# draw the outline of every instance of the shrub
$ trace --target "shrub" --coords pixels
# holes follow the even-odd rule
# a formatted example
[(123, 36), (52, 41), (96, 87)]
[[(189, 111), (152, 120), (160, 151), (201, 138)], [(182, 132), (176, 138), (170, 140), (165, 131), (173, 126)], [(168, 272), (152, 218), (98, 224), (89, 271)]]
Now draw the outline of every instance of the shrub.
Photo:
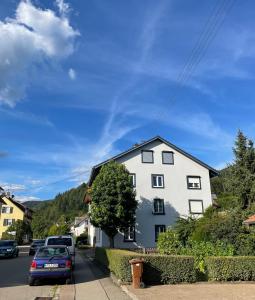
[(170, 229), (163, 233), (161, 233), (159, 234), (157, 244), (157, 248), (161, 254), (165, 254), (172, 255), (180, 254), (180, 250), (182, 246), (181, 241), (180, 243), (179, 237), (175, 230)]
[(156, 255), (152, 254), (140, 254), (133, 252), (125, 250), (110, 249), (102, 248), (96, 248), (96, 254), (95, 256), (96, 260), (105, 266), (111, 271), (123, 282), (132, 282), (131, 268), (128, 260), (135, 258), (143, 258), (145, 262), (144, 261), (144, 266), (143, 279), (145, 283), (164, 283), (193, 282), (196, 280), (196, 276), (194, 266), (194, 257), (184, 256)]
[(222, 242), (219, 241), (215, 243), (207, 242), (199, 242), (191, 241), (189, 247), (184, 248), (183, 247), (181, 252), (182, 254), (194, 256), (196, 270), (202, 273), (205, 273), (205, 258), (208, 256), (232, 256), (234, 253), (234, 249), (232, 245), (227, 245)]
[(192, 239), (196, 241), (209, 241), (214, 243), (220, 240), (227, 244), (232, 244), (235, 246), (237, 236), (245, 231), (244, 227), (242, 226), (243, 218), (241, 211), (233, 211), (229, 212), (224, 210), (223, 212), (219, 212), (214, 214), (210, 217), (203, 217), (197, 221), (195, 229), (192, 235)]
[(236, 254), (239, 255), (243, 256), (254, 255), (255, 251), (255, 234), (253, 233), (246, 234), (248, 233), (244, 234), (241, 234), (237, 236), (236, 243), (235, 242), (236, 250)]
[(174, 229), (179, 239), (184, 246), (186, 245), (192, 234), (195, 228), (196, 223), (197, 221), (196, 219), (192, 217), (187, 217), (189, 218), (179, 218), (176, 222), (174, 226)]
[(208, 279), (214, 281), (255, 281), (255, 256), (244, 257), (246, 256), (240, 257), (210, 257), (206, 258), (205, 262), (207, 270)]

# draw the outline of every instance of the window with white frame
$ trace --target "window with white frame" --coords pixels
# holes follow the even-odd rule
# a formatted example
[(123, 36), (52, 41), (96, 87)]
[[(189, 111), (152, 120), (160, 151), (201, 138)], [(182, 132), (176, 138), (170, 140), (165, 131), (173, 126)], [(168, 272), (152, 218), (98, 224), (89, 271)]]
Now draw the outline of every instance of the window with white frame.
[(187, 176), (187, 185), (188, 189), (201, 189), (201, 177), (199, 176)]
[(136, 187), (136, 174), (132, 173), (130, 173), (130, 177), (131, 181), (133, 187)]
[(165, 164), (174, 164), (174, 153), (170, 151), (163, 151), (162, 154), (162, 163)]
[(203, 200), (189, 200), (189, 210), (191, 214), (203, 214), (204, 212), (203, 204)]
[(153, 213), (156, 214), (163, 214), (165, 213), (164, 206), (164, 200), (162, 199), (156, 198), (154, 199), (153, 208)]
[(166, 231), (166, 226), (164, 225), (155, 225), (155, 241), (157, 242), (159, 234)]
[(142, 153), (142, 163), (152, 163), (154, 162), (153, 151), (151, 150), (142, 150), (141, 155)]
[(4, 219), (3, 222), (3, 226), (8, 226), (12, 225), (15, 221), (15, 219)]
[(152, 174), (152, 187), (155, 188), (164, 188), (164, 175), (158, 174)]
[(132, 226), (128, 228), (124, 231), (124, 241), (126, 242), (130, 242), (135, 241), (135, 228), (136, 227)]
[(2, 208), (2, 213), (10, 214), (13, 213), (13, 207), (3, 205)]

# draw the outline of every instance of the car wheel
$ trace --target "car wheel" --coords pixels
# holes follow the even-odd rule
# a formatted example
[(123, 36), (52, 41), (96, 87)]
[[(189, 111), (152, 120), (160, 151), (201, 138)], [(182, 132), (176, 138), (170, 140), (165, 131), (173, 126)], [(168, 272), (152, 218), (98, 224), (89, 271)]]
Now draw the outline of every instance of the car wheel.
[(35, 279), (31, 277), (29, 277), (28, 282), (29, 286), (34, 286), (35, 284)]

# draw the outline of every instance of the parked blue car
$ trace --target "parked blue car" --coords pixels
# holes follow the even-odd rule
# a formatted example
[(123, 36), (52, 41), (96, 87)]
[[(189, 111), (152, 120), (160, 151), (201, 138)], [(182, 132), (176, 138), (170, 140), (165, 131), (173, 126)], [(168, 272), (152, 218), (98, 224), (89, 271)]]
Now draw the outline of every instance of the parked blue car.
[(72, 265), (71, 256), (67, 247), (65, 246), (45, 246), (38, 249), (32, 262), (29, 273), (29, 278), (28, 282), (31, 287), (33, 285), (40, 280), (47, 279), (64, 279), (68, 285), (72, 283)]

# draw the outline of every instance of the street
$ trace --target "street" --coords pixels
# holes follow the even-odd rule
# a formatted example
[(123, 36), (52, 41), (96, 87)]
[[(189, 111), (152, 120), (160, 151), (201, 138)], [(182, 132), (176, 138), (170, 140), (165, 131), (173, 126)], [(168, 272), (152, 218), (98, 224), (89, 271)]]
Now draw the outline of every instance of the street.
[(34, 300), (38, 297), (50, 297), (47, 299), (74, 300), (72, 299), (81, 300), (91, 299), (96, 300), (129, 300), (128, 296), (122, 292), (120, 288), (115, 285), (108, 276), (101, 272), (85, 255), (78, 251), (76, 252), (75, 269), (74, 274), (75, 280), (75, 284), (71, 285), (65, 285), (61, 282), (57, 281), (43, 282), (38, 286), (28, 286), (27, 283), (28, 271), (33, 257), (28, 255), (28, 248), (24, 248), (20, 250), (20, 254), (18, 258), (8, 259), (0, 259), (0, 300)]
[(47, 297), (51, 296), (51, 293), (54, 293), (54, 286), (50, 285), (43, 285), (31, 287), (27, 286), (28, 271), (33, 257), (28, 255), (28, 248), (20, 248), (20, 254), (18, 258), (0, 259), (0, 300), (13, 300), (17, 299), (22, 300), (33, 300), (37, 297)]

